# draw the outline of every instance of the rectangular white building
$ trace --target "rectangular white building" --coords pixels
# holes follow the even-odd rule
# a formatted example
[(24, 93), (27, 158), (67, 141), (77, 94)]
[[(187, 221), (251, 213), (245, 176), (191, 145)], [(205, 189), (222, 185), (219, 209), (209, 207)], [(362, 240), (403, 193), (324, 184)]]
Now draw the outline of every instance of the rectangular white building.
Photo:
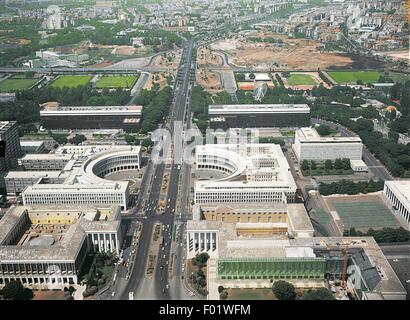
[(407, 226), (407, 230), (410, 230), (410, 180), (402, 180), (398, 181), (386, 181), (384, 187), (384, 194), (389, 200), (393, 208), (398, 215), (406, 222)]
[(302, 128), (296, 131), (295, 136), (295, 142), (293, 146), (293, 149), (299, 161), (308, 160), (314, 160), (318, 161), (333, 160), (345, 158), (352, 160), (362, 160), (362, 152), (363, 148), (362, 141), (359, 137), (321, 137), (315, 129), (306, 127), (307, 128)]

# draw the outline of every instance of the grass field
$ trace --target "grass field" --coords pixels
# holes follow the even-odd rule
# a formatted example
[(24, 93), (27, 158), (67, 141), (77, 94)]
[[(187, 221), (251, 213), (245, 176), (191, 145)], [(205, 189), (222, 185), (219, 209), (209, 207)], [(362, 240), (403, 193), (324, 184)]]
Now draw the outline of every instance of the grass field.
[(319, 209), (315, 210), (315, 217), (317, 221), (321, 224), (329, 224), (330, 222), (330, 218), (328, 214), (322, 209)]
[(276, 300), (276, 299), (271, 289), (259, 288), (255, 289), (247, 288), (230, 288), (232, 289), (227, 289), (228, 295), (228, 300)]
[(302, 74), (291, 74), (289, 78), (287, 78), (287, 81), (288, 85), (292, 86), (307, 85), (315, 85), (316, 83), (312, 77), (308, 75)]
[(31, 79), (15, 78), (10, 78), (0, 82), (0, 92), (10, 92), (27, 89), (34, 85), (39, 79)]
[(380, 73), (376, 71), (357, 71), (353, 72), (345, 71), (329, 71), (331, 72), (327, 72), (336, 82), (340, 84), (347, 83), (356, 83), (357, 80), (361, 80), (365, 83), (374, 83), (378, 81), (380, 76)]
[(408, 74), (401, 73), (395, 72), (390, 72), (389, 75), (393, 80), (393, 81), (401, 83), (405, 83), (406, 81), (410, 80), (410, 75)]
[(346, 229), (353, 227), (357, 229), (364, 228), (398, 227), (399, 225), (393, 215), (385, 205), (380, 201), (365, 201), (361, 202), (350, 203), (346, 202), (334, 202), (333, 204)]
[(51, 87), (57, 88), (61, 88), (65, 87), (72, 88), (80, 86), (87, 85), (90, 81), (92, 78), (92, 76), (61, 76), (51, 83)]
[(103, 76), (98, 81), (97, 80), (96, 87), (100, 89), (107, 88), (130, 88), (134, 85), (135, 81), (139, 78), (136, 76)]

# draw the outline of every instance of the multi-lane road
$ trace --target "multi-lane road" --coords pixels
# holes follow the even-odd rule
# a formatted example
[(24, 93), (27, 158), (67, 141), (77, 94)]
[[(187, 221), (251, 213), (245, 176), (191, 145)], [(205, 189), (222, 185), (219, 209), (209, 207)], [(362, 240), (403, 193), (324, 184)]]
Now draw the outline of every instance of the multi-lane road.
[[(182, 286), (181, 271), (184, 252), (184, 239), (183, 232), (186, 219), (186, 205), (183, 205), (180, 211), (176, 213), (177, 201), (182, 199), (181, 204), (187, 204), (189, 189), (184, 185), (179, 189), (181, 169), (183, 167), (185, 182), (190, 174), (189, 166), (171, 161), (169, 185), (165, 208), (165, 212), (161, 214), (157, 212), (157, 205), (159, 200), (164, 173), (166, 169), (166, 164), (162, 162), (156, 164), (153, 159), (149, 159), (140, 189), (142, 193), (137, 200), (134, 208), (123, 218), (131, 221), (128, 233), (132, 235), (137, 225), (137, 220), (142, 226), (135, 262), (130, 263), (131, 267), (129, 279), (117, 278), (116, 282), (104, 296), (114, 299), (129, 299), (130, 292), (137, 296), (146, 277), (146, 267), (154, 225), (158, 222), (165, 226), (161, 230), (164, 241), (157, 254), (156, 265), (150, 288), (152, 292), (143, 292), (148, 297), (159, 299), (181, 299)], [(191, 40), (184, 47), (183, 54), (186, 58), (185, 63), (179, 67), (183, 76), (182, 80), (176, 83), (174, 90), (175, 99), (171, 107), (169, 119), (160, 127), (169, 128), (172, 137), (174, 133), (174, 121), (180, 121), (186, 129), (190, 127), (190, 116), (186, 116), (190, 109), (190, 100), (188, 92), (192, 85), (190, 74), (191, 70), (195, 68), (195, 63), (192, 62), (192, 52), (195, 43)], [(178, 222), (179, 231), (174, 243), (172, 238), (174, 227), (175, 217), (181, 213), (181, 217)], [(166, 143), (160, 143), (156, 146), (161, 149), (160, 156), (165, 155), (171, 151)], [(176, 277), (172, 279), (173, 286), (170, 286), (169, 269), (172, 257), (174, 260), (172, 274)], [(124, 253), (124, 258), (129, 258), (130, 248), (125, 248)], [(175, 252), (171, 258), (171, 248), (172, 242)]]

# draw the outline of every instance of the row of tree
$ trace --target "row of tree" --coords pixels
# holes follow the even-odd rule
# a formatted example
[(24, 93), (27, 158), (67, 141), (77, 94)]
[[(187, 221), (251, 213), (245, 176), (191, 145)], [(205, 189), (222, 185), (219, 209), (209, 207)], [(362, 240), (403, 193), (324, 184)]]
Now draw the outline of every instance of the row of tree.
[(348, 180), (341, 180), (341, 181), (329, 183), (320, 183), (319, 188), (320, 193), (325, 196), (335, 194), (344, 194), (353, 195), (361, 193), (365, 194), (379, 191), (383, 190), (384, 186), (384, 181), (375, 181), (371, 180), (368, 182), (358, 182), (356, 183), (352, 181)]
[(207, 292), (206, 288), (207, 284), (206, 275), (203, 269), (207, 264), (208, 259), (209, 261), (209, 256), (207, 253), (203, 252), (198, 254), (190, 260), (192, 264), (195, 268), (196, 266), (196, 271), (192, 272), (190, 276), (190, 280), (194, 289), (199, 293), (205, 296), (209, 293)]
[(141, 132), (146, 133), (150, 132), (156, 129), (160, 123), (168, 113), (169, 109), (172, 99), (172, 88), (168, 86), (161, 90), (152, 89), (151, 91), (142, 90), (142, 96), (140, 100), (143, 107), (142, 113)]
[[(273, 282), (272, 290), (275, 296), (279, 300), (296, 300), (298, 297), (294, 285), (288, 282), (281, 280)], [(317, 289), (311, 289), (304, 292), (300, 299), (303, 300), (335, 300), (334, 296), (328, 289), (324, 288), (319, 288)]]
[[(326, 160), (324, 164), (325, 169), (328, 170), (334, 169), (339, 170), (348, 170), (351, 168), (349, 159), (343, 158), (345, 159), (337, 159), (333, 162), (332, 160)], [(303, 171), (312, 170), (316, 170), (318, 166), (316, 162), (314, 161), (303, 160), (301, 164), (301, 168)]]
[(369, 236), (373, 237), (379, 243), (405, 242), (410, 241), (410, 232), (401, 227), (397, 228), (384, 228), (380, 230), (375, 230), (371, 228), (366, 232), (362, 232), (353, 228), (348, 229), (350, 230), (345, 230), (343, 234), (345, 236)]
[(83, 105), (96, 106), (125, 105), (129, 101), (130, 97), (129, 91), (121, 88), (114, 90), (105, 89), (100, 92), (92, 89), (90, 85), (81, 85), (81, 86), (70, 88), (58, 88), (50, 86), (47, 86), (41, 89), (25, 90), (17, 93), (17, 99), (23, 101), (32, 101), (40, 104), (51, 101), (56, 101), (65, 106), (79, 106)]
[[(410, 110), (410, 80), (404, 84), (396, 84), (393, 88), (395, 96), (400, 97), (400, 106), (398, 106), (401, 116), (400, 118), (392, 117), (389, 124), (390, 128), (390, 132), (388, 138), (384, 137), (382, 133), (374, 130), (373, 119), (379, 119), (379, 112), (374, 108), (369, 106), (365, 108), (360, 107), (362, 100), (356, 97), (361, 93), (354, 89), (346, 87), (334, 87), (330, 90), (320, 87), (312, 91), (312, 95), (318, 95), (317, 99), (311, 106), (312, 116), (316, 116), (320, 118), (337, 122), (358, 134), (367, 147), (388, 169), (395, 176), (404, 176), (410, 169), (410, 144), (404, 145), (397, 142), (399, 133), (404, 133), (409, 132), (410, 120), (409, 112)], [(329, 104), (333, 101), (349, 104), (350, 106), (339, 104)], [(353, 118), (359, 118), (356, 122)]]

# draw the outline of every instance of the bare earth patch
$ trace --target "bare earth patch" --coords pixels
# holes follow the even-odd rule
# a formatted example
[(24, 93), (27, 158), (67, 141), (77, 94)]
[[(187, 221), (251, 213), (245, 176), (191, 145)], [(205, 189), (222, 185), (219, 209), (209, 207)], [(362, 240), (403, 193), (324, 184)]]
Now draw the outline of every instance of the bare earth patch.
[(306, 39), (290, 39), (286, 36), (277, 34), (270, 32), (257, 32), (250, 34), (253, 37), (259, 37), (263, 38), (270, 37), (284, 42), (282, 43), (270, 43), (262, 42), (256, 43), (248, 40), (242, 36), (237, 37), (239, 38), (221, 40), (211, 45), (211, 49), (224, 51), (230, 55), (230, 62), (240, 66), (244, 66), (258, 68), (269, 68), (273, 66), (286, 69), (316, 70), (317, 68), (326, 69), (331, 66), (336, 67), (347, 67), (353, 63), (353, 60), (349, 57), (338, 53), (322, 51), (317, 41)]

